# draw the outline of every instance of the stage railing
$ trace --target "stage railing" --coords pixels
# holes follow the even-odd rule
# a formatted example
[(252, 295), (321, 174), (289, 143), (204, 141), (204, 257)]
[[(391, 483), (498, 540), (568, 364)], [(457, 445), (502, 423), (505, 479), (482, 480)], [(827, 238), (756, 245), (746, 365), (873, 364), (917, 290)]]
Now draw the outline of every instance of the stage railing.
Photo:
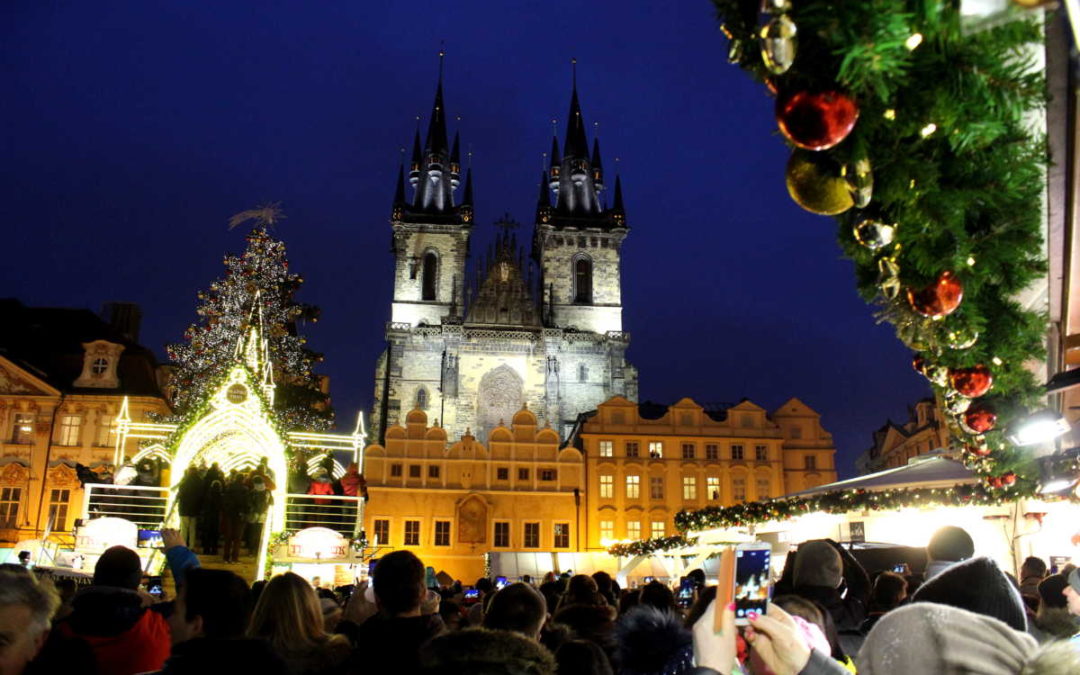
[(336, 531), (347, 537), (353, 537), (360, 529), (360, 497), (327, 495), (287, 494), (285, 513), (285, 531), (296, 531), (311, 527), (325, 527)]
[(145, 529), (158, 529), (165, 520), (169, 493), (168, 487), (125, 486), (88, 483), (84, 485), (83, 519), (89, 519), (103, 517), (114, 517), (126, 519)]

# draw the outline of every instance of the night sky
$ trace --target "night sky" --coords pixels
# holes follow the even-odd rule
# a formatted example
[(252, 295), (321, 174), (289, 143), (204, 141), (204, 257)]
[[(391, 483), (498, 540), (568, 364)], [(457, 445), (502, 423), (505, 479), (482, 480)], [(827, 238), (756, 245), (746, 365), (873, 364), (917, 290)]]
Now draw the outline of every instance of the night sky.
[(620, 0), (475, 2), (170, 2), (139, 0), (87, 3), (22, 0), (9, 6), (2, 34), (3, 177), (0, 192), (4, 255), (0, 270), (0, 296), (13, 296), (30, 305), (98, 308), (107, 300), (137, 301), (145, 311), (141, 341), (161, 354), (195, 317), (196, 292), (223, 273), (222, 254), (243, 250), (244, 230), (227, 231), (228, 216), (266, 201), (281, 201), (289, 218), (275, 231), (288, 245), (292, 269), (306, 277), (301, 300), (323, 307), (322, 321), (306, 330), (310, 346), (323, 352), (341, 427), (350, 426), (359, 407), (369, 407), (391, 299), (390, 209), (401, 146), (411, 145), (416, 114), (428, 118), (435, 88), (440, 44), (445, 41), (446, 108), (473, 159), (477, 211), (473, 263), (494, 234), (493, 221), (506, 211), (522, 223), (520, 242), (530, 237), (542, 153), (549, 148), (553, 116), (564, 129), (571, 84), (570, 59), (578, 58), (578, 86), (587, 125), (597, 122), (607, 177), (622, 176), (630, 233), (624, 245), (624, 328), (633, 334), (629, 357), (641, 372), (641, 398), (669, 403), (688, 395), (703, 403), (750, 399), (771, 410), (793, 395), (819, 411), (836, 440), (841, 477), (886, 419), (903, 420), (907, 405), (930, 393), (901, 343), (856, 294), (851, 264), (840, 256), (833, 219), (806, 214), (789, 199), (782, 180), (787, 151), (774, 129), (771, 98), (725, 58), (727, 48), (708, 1), (664, 3)]

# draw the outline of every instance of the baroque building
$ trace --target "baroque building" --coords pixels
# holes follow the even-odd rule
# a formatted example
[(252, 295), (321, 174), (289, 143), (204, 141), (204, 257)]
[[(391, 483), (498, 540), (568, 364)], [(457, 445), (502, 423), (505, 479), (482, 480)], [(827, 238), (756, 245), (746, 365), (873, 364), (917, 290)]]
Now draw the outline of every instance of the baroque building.
[[(472, 435), (481, 443), (525, 406), (536, 414), (540, 423), (565, 436), (578, 416), (614, 395), (637, 399), (638, 371), (625, 360), (630, 336), (622, 330), (621, 248), (628, 231), (619, 181), (616, 177), (610, 209), (602, 197), (605, 181), (598, 141), (589, 146), (575, 82), (572, 92), (567, 129), (562, 145), (553, 137), (550, 165), (542, 175), (529, 255), (518, 245), (509, 216), (496, 223), (504, 229), (473, 271), (468, 268), (474, 216), (471, 168), (462, 173), (459, 135), (448, 138), (441, 71), (424, 142), (417, 128), (408, 173), (400, 167), (391, 216), (394, 279), (390, 321), (386, 325), (387, 347), (376, 365), (373, 437), (383, 440), (388, 429), (403, 424), (408, 411), (420, 409), (452, 439)], [(412, 188), (412, 198), (406, 197), (406, 181)]]
[(888, 420), (884, 425), (873, 433), (873, 445), (856, 458), (856, 470), (859, 475), (863, 475), (906, 465), (910, 459), (943, 448), (949, 448), (949, 431), (933, 399), (924, 399), (909, 408), (909, 419), (900, 425)]
[(104, 319), (85, 309), (27, 307), (13, 299), (0, 300), (0, 536), (0, 540), (11, 541), (40, 538), (48, 530), (54, 540), (63, 542), (82, 512), (83, 488), (75, 467), (81, 465), (91, 469), (112, 472), (117, 445), (115, 422), (127, 397), (129, 401), (127, 413), (134, 420), (148, 420), (150, 414), (168, 414), (170, 410), (162, 385), (166, 375), (151, 351), (138, 344), (139, 309), (134, 305), (119, 303), (107, 305)]

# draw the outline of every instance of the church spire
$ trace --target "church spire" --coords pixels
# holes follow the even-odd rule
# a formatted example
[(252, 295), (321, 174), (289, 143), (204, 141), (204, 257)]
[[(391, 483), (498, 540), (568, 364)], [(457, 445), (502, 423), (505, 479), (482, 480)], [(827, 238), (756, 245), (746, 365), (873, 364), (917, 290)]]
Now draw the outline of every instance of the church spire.
[(431, 115), (422, 149), (419, 139), (419, 128), (414, 138), (413, 158), (409, 176), (415, 190), (411, 205), (406, 210), (406, 216), (440, 216), (455, 219), (464, 214), (458, 214), (455, 203), (455, 191), (459, 188), (460, 170), (460, 136), (455, 134), (452, 149), (448, 143), (447, 124), (443, 85), (443, 64), (445, 52), (439, 51), (439, 75)]
[(417, 119), (417, 127), (414, 136), (413, 150), (410, 165), (410, 184), (415, 187), (418, 181), (422, 160), (422, 155), (419, 126), (419, 116)]
[(594, 137), (591, 164), (594, 182), (598, 190), (603, 189), (603, 172), (598, 137)]
[(575, 82), (573, 88), (563, 152), (565, 158), (588, 158), (588, 146), (585, 129), (585, 124), (581, 109), (576, 86), (576, 65), (575, 68)]
[(405, 187), (405, 177), (403, 164), (399, 164), (399, 169), (395, 191), (392, 211), (393, 219), (398, 220), (401, 215), (401, 207), (406, 204)]
[(425, 141), (424, 150), (427, 155), (440, 155), (444, 156), (448, 154), (448, 137), (446, 127), (445, 111), (443, 97), (443, 62), (446, 52), (439, 50), (439, 78), (428, 129)]

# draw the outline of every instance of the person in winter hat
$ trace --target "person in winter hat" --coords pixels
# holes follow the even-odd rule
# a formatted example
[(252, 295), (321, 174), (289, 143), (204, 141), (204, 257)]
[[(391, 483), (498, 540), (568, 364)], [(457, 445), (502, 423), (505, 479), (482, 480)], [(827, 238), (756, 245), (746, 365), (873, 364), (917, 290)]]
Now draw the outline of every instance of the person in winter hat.
[(652, 674), (677, 675), (693, 672), (693, 641), (691, 632), (683, 626), (682, 616), (675, 612), (662, 610), (650, 605), (640, 605), (619, 618), (615, 628), (616, 648), (614, 661), (619, 665), (619, 675), (641, 675)]
[[(1063, 594), (1066, 599), (1066, 605), (1069, 612), (1073, 617), (1080, 617), (1080, 569), (1074, 567), (1069, 573), (1067, 577), (1068, 584), (1063, 588)], [(1080, 632), (1072, 637), (1070, 642), (1074, 643), (1077, 649), (1080, 649)]]
[(955, 564), (925, 583), (912, 597), (914, 603), (934, 603), (953, 606), (998, 619), (1018, 631), (1027, 631), (1027, 623), (1025, 607), (1018, 590), (992, 559), (985, 557), (978, 557)]
[(1064, 590), (1069, 586), (1067, 575), (1057, 574), (1046, 577), (1040, 582), (1037, 588), (1040, 600), (1038, 609), (1029, 626), (1029, 633), (1041, 644), (1055, 640), (1069, 638), (1080, 632), (1080, 627), (1077, 623), (1077, 618), (1070, 614)]
[[(849, 552), (830, 540), (811, 540), (800, 545), (794, 557), (791, 593), (818, 603), (832, 618), (838, 632), (856, 634), (867, 615), (871, 582), (865, 571)], [(847, 587), (843, 594), (840, 589), (843, 583)]]
[(472, 628), (452, 633), (447, 633), (433, 639), (421, 648), (419, 654), (420, 673), (435, 675), (456, 675), (460, 673), (483, 673), (489, 675), (556, 675), (555, 660), (551, 653), (537, 643), (515, 632), (477, 628)]
[(936, 530), (927, 546), (927, 553), (928, 561), (924, 573), (925, 579), (929, 580), (957, 562), (969, 559), (974, 555), (974, 544), (969, 534), (961, 528), (954, 526), (946, 526)]

